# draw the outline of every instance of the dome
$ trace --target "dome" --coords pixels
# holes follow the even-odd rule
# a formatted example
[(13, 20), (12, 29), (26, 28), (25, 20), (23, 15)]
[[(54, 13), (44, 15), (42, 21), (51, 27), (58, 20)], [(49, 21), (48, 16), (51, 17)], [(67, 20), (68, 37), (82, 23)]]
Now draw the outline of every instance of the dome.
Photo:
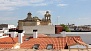
[(49, 13), (49, 11), (46, 11), (46, 13)]
[(32, 15), (29, 11), (28, 15)]

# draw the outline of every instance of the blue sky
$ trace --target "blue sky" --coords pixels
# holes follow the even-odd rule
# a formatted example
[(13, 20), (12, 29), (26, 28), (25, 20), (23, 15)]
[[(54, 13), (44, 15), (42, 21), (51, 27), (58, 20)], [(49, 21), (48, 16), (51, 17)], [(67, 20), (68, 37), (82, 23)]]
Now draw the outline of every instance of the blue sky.
[(0, 24), (5, 23), (17, 25), (18, 20), (21, 20), (26, 18), (27, 17), (27, 13), (30, 12), (32, 13), (32, 16), (37, 16), (41, 19), (44, 17), (45, 11), (50, 11), (52, 22), (54, 24), (66, 24), (68, 23), (73, 24), (73, 23), (77, 25), (91, 25), (91, 0), (0, 0)]

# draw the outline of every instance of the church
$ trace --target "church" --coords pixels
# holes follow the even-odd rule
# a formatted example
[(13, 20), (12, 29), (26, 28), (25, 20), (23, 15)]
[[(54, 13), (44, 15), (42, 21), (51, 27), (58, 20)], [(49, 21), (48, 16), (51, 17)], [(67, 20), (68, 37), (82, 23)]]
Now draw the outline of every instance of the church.
[(30, 12), (27, 14), (27, 18), (26, 18), (23, 20), (18, 20), (18, 28), (19, 30), (23, 30), (23, 26), (30, 26), (43, 25), (51, 25), (51, 13), (50, 15), (49, 11), (46, 11), (45, 15), (44, 13), (44, 18), (43, 19), (39, 19), (39, 18), (35, 16), (36, 17), (32, 17), (32, 14)]

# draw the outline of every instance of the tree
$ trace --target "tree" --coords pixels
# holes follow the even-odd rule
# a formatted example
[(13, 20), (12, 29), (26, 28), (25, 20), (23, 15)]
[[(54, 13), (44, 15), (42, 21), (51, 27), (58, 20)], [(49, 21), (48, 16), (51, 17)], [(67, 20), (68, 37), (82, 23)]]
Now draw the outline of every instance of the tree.
[(67, 31), (65, 32), (70, 32), (69, 28), (65, 25), (63, 24), (59, 24), (63, 27), (63, 30)]

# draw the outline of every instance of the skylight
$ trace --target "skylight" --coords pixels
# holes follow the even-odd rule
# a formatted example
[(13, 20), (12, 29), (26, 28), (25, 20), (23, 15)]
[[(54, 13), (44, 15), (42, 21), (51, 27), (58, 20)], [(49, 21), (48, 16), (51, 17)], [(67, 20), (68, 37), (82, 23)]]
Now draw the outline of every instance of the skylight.
[(47, 50), (53, 49), (53, 44), (48, 44), (47, 46)]
[(39, 44), (34, 44), (33, 49), (38, 49), (39, 48)]

